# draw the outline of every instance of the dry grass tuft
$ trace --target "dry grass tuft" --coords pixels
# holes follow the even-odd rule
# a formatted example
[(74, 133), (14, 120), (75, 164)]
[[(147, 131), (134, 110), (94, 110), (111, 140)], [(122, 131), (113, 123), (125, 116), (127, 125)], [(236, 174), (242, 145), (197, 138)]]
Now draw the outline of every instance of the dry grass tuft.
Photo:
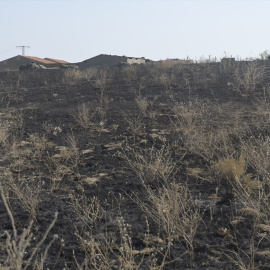
[(242, 158), (237, 159), (233, 158), (223, 158), (225, 159), (220, 159), (215, 165), (215, 167), (219, 170), (223, 177), (224, 177), (230, 181), (230, 182), (234, 182), (236, 178), (240, 179), (244, 176), (245, 170), (245, 160)]
[(228, 158), (220, 159), (220, 160), (216, 162), (214, 166), (225, 179), (228, 180), (231, 185), (235, 190), (240, 191), (240, 190), (248, 195), (259, 191), (261, 187), (261, 183), (257, 180), (253, 180), (253, 175), (251, 174), (246, 174), (246, 164), (245, 160), (241, 157), (238, 159), (232, 158)]

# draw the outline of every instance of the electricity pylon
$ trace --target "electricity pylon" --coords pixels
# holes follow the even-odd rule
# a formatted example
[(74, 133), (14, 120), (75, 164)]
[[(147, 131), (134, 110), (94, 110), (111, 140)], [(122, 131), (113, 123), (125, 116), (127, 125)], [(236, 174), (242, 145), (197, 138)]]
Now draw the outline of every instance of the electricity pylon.
[(22, 55), (25, 55), (25, 48), (31, 48), (28, 46), (18, 46), (15, 48), (19, 48), (17, 47), (22, 48)]

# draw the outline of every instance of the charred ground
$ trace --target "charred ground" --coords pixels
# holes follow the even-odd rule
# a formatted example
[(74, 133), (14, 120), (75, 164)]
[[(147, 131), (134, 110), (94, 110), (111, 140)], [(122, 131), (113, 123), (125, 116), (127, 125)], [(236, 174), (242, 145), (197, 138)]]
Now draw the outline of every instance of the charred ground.
[[(143, 66), (120, 66), (109, 69), (20, 71), (0, 73), (0, 98), (1, 186), (0, 269), (70, 269), (269, 269), (269, 248), (270, 218), (269, 185), (270, 116), (269, 96), (270, 92), (268, 61), (242, 62), (227, 66), (220, 63), (180, 64), (151, 64)], [(46, 237), (49, 224), (53, 225)], [(58, 215), (54, 224), (56, 211)]]

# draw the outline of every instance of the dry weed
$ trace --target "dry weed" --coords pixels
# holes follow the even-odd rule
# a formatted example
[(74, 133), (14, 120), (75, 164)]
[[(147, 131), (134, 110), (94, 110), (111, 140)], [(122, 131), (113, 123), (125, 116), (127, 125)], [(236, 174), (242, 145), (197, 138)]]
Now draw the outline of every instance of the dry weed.
[(198, 130), (203, 129), (207, 120), (208, 112), (208, 107), (206, 103), (203, 103), (197, 100), (194, 100), (196, 101), (185, 103), (175, 103), (173, 109), (175, 121), (172, 122), (175, 123), (176, 132), (177, 131), (182, 133), (185, 140), (190, 139), (188, 140), (193, 140), (198, 134)]
[(56, 126), (47, 122), (44, 122), (42, 125), (43, 128), (47, 136), (47, 134), (54, 134), (52, 135), (56, 136), (62, 132), (63, 131), (61, 126)]
[(144, 117), (147, 116), (147, 110), (149, 105), (148, 101), (146, 97), (142, 98), (143, 97), (139, 96), (135, 99), (135, 101), (140, 111)]
[(63, 83), (66, 85), (72, 85), (77, 83), (84, 78), (84, 75), (82, 71), (77, 69), (66, 69), (64, 72), (63, 79)]
[[(83, 224), (81, 231), (81, 233), (76, 233), (82, 249), (85, 253), (85, 258), (82, 264), (79, 264), (74, 254), (75, 261), (78, 270), (103, 269), (108, 270), (119, 269), (128, 270), (141, 269), (142, 264), (149, 266), (149, 269), (163, 269), (167, 262), (170, 244), (161, 249), (151, 242), (148, 230), (148, 237), (146, 234), (145, 242), (149, 243), (143, 250), (137, 250), (133, 247), (132, 236), (132, 229), (131, 225), (126, 223), (122, 216), (115, 218), (109, 212), (105, 212), (95, 197), (87, 204), (84, 196), (82, 200), (75, 198), (74, 203), (75, 210)], [(97, 234), (94, 234), (94, 229), (97, 228), (100, 221), (103, 216), (106, 218), (113, 219), (117, 232), (113, 233), (105, 232)], [(155, 256), (160, 255), (163, 259), (159, 263)], [(152, 254), (150, 258), (146, 260), (146, 256)], [(151, 249), (148, 245), (151, 245)]]
[[(49, 233), (53, 227), (57, 219), (58, 213), (56, 213), (53, 220), (43, 235), (41, 239), (31, 251), (29, 248), (30, 244), (34, 237), (32, 230), (33, 225), (33, 221), (30, 222), (27, 228), (24, 229), (21, 235), (19, 235), (15, 225), (15, 221), (7, 201), (2, 186), (0, 186), (1, 196), (3, 202), (7, 212), (11, 221), (13, 232), (13, 236), (7, 231), (5, 232), (6, 238), (6, 246), (5, 244), (6, 252), (6, 257), (4, 263), (1, 265), (0, 263), (0, 269), (5, 269), (26, 270), (30, 266), (34, 259), (37, 253), (44, 242), (48, 237)], [(39, 261), (37, 258), (32, 269), (35, 269), (39, 270), (43, 269), (44, 264), (47, 256), (48, 251), (52, 244), (58, 237), (57, 235), (54, 235), (53, 239), (47, 244), (44, 251), (41, 255), (41, 259)]]
[(14, 135), (20, 139), (24, 138), (23, 137), (24, 132), (25, 128), (24, 113), (24, 111), (22, 110), (16, 110), (12, 112), (11, 111), (11, 116), (10, 120), (12, 124), (13, 132), (14, 130)]
[(33, 178), (33, 179), (29, 178), (25, 179), (16, 179), (11, 172), (6, 171), (4, 177), (3, 181), (3, 185), (4, 185), (6, 190), (7, 190), (14, 195), (17, 200), (21, 203), (22, 208), (29, 213), (32, 219), (36, 219), (40, 197), (40, 195), (43, 189), (41, 181), (37, 179)]
[(9, 135), (10, 137), (11, 126), (10, 128), (10, 123), (7, 121), (1, 121), (0, 124), (0, 142), (3, 146), (7, 146)]
[(39, 170), (46, 156), (48, 151), (52, 149), (53, 145), (50, 141), (49, 143), (47, 139), (44, 134), (42, 136), (36, 133), (34, 134), (29, 134), (28, 138), (24, 141), (18, 141), (19, 138), (15, 137), (10, 139), (10, 159), (11, 157), (9, 168), (13, 171), (23, 173), (21, 172), (27, 173), (27, 170)]
[(134, 145), (138, 136), (144, 134), (145, 126), (145, 125), (141, 116), (137, 115), (133, 116), (129, 116), (123, 113), (124, 118), (128, 125), (127, 128), (128, 132), (130, 132), (133, 137), (134, 141)]
[(66, 152), (66, 154), (63, 154), (65, 160), (70, 161), (71, 161), (71, 168), (75, 169), (77, 170), (79, 165), (80, 159), (80, 155), (79, 150), (78, 148), (76, 139), (73, 133), (74, 132), (72, 132), (68, 134), (66, 138), (66, 141), (68, 145), (68, 148), (64, 148)]
[(235, 148), (230, 140), (230, 136), (233, 132), (221, 127), (213, 129), (212, 127), (215, 120), (221, 113), (220, 107), (212, 104), (212, 108), (210, 110), (210, 104), (206, 102), (201, 102), (196, 100), (185, 103), (178, 103), (173, 100), (175, 105), (174, 104), (173, 111), (174, 115), (171, 119), (173, 126), (173, 132), (177, 132), (179, 139), (179, 145), (187, 151), (199, 156), (208, 162), (211, 163), (213, 159), (222, 154), (230, 154), (234, 152)]
[(122, 73), (125, 80), (128, 85), (131, 85), (136, 79), (138, 75), (137, 74), (137, 67), (134, 65), (129, 65), (125, 66), (122, 70)]
[(77, 111), (71, 114), (73, 115), (73, 116), (77, 122), (80, 126), (86, 129), (89, 128), (92, 122), (93, 117), (94, 113), (91, 110), (89, 104), (83, 103), (79, 105), (78, 104)]
[(83, 224), (84, 230), (86, 229), (92, 232), (93, 229), (96, 228), (99, 222), (104, 215), (105, 214), (104, 210), (101, 206), (99, 201), (97, 197), (93, 197), (90, 201), (84, 194), (80, 196), (71, 195), (72, 204), (76, 214), (79, 218)]
[(247, 165), (251, 167), (262, 180), (261, 183), (264, 187), (263, 190), (265, 194), (265, 196), (269, 196), (270, 194), (270, 189), (269, 191), (270, 184), (270, 180), (269, 176), (270, 172), (270, 138), (267, 136), (260, 136), (256, 138), (256, 137), (252, 136), (246, 141), (242, 141), (241, 146), (242, 153), (243, 153), (246, 159), (247, 163)]
[(137, 197), (136, 200), (138, 204), (146, 214), (154, 220), (165, 232), (169, 245), (172, 245), (175, 240), (186, 242), (183, 246), (190, 255), (190, 259), (194, 261), (194, 243), (193, 243), (199, 224), (202, 221), (199, 207), (195, 203), (187, 186), (178, 184), (174, 182), (170, 184), (164, 184), (158, 187), (157, 190), (153, 190), (150, 186), (144, 184), (145, 192), (145, 196), (148, 202), (144, 202)]
[(264, 79), (265, 75), (265, 70), (264, 66), (260, 65), (258, 62), (254, 61), (255, 62), (240, 63), (236, 66), (235, 70), (234, 79), (234, 85), (236, 89), (237, 90), (241, 92), (247, 93), (248, 92), (253, 92), (256, 88), (257, 85)]
[(54, 190), (58, 188), (62, 181), (65, 177), (69, 177), (75, 173), (79, 174), (78, 173), (78, 169), (80, 162), (80, 155), (76, 139), (73, 133), (69, 133), (66, 138), (66, 142), (69, 146), (63, 146), (57, 147), (59, 153), (52, 155), (47, 155), (45, 162), (45, 164), (48, 170), (50, 175), (50, 179), (52, 180), (51, 184), (51, 190)]
[(160, 150), (153, 146), (150, 149), (138, 150), (128, 147), (123, 151), (123, 156), (128, 163), (131, 167), (137, 174), (144, 183), (165, 182), (165, 183), (172, 179), (176, 170), (176, 161), (172, 160), (171, 154), (170, 147), (163, 145)]

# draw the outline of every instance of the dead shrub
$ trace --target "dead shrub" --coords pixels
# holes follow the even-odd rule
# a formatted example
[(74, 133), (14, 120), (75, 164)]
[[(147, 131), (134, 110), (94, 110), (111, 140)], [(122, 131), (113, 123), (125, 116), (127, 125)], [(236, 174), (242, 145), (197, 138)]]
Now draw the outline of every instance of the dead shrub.
[(103, 68), (97, 68), (93, 70), (94, 74), (93, 76), (94, 78), (94, 83), (95, 87), (100, 88), (102, 93), (104, 91), (107, 85), (111, 79), (111, 75), (107, 69)]
[(145, 213), (157, 223), (164, 231), (169, 244), (170, 246), (176, 240), (185, 242), (184, 248), (189, 254), (191, 260), (194, 260), (194, 239), (199, 225), (202, 220), (199, 207), (195, 203), (187, 186), (173, 182), (169, 183), (163, 184), (154, 190), (148, 185), (144, 184), (146, 201), (143, 201), (137, 197), (135, 200)]
[(241, 92), (247, 93), (250, 92), (254, 92), (254, 91), (259, 83), (261, 83), (265, 76), (265, 68), (259, 63), (255, 61), (251, 62), (250, 61), (246, 63), (240, 63), (236, 66), (234, 76), (233, 75), (235, 89)]
[(241, 150), (243, 154), (244, 155), (248, 166), (251, 167), (262, 180), (261, 183), (265, 185), (264, 192), (268, 193), (270, 196), (270, 191), (267, 187), (267, 184), (269, 187), (270, 183), (269, 175), (270, 173), (270, 138), (267, 136), (260, 135), (262, 136), (256, 137), (252, 136), (246, 141), (242, 141), (241, 144)]
[(89, 128), (92, 122), (93, 116), (94, 116), (94, 112), (91, 110), (90, 105), (86, 103), (81, 103), (83, 104), (79, 104), (77, 108), (77, 111), (73, 112), (72, 114), (75, 119), (79, 125), (85, 129)]
[(212, 106), (210, 110), (210, 104), (206, 102), (202, 102), (195, 99), (195, 100), (183, 103), (174, 101), (173, 114), (171, 121), (173, 125), (173, 132), (177, 132), (179, 139), (179, 144), (184, 146), (187, 151), (199, 156), (206, 160), (207, 162), (211, 162), (215, 156), (221, 152), (225, 152), (231, 151), (230, 147), (230, 143), (228, 131), (223, 128), (217, 128), (213, 129), (212, 126), (215, 119), (213, 119), (220, 114), (219, 107)]
[(84, 78), (84, 75), (82, 71), (78, 69), (67, 69), (64, 71), (63, 78), (63, 83), (66, 85), (71, 85), (76, 84), (76, 83)]
[(142, 98), (143, 97), (140, 96), (136, 97), (135, 101), (140, 111), (144, 117), (147, 116), (147, 110), (149, 105), (148, 101), (146, 97)]
[(144, 183), (148, 183), (150, 182), (154, 183), (155, 181), (160, 182), (168, 182), (174, 175), (176, 168), (176, 161), (172, 160), (171, 154), (170, 147), (163, 145), (160, 150), (153, 146), (149, 149), (139, 150), (128, 147), (123, 150), (123, 156), (128, 163), (131, 167), (137, 174)]
[(133, 136), (134, 142), (135, 143), (138, 136), (142, 135), (144, 134), (145, 126), (145, 125), (141, 116), (139, 115), (134, 115), (136, 116), (130, 115), (132, 116), (127, 115), (124, 113), (122, 113), (124, 118), (124, 119), (128, 125), (127, 127), (127, 131)]
[(176, 103), (173, 108), (174, 115), (174, 119), (172, 120), (175, 125), (175, 128), (177, 132), (181, 132), (182, 136), (183, 136), (183, 140), (191, 140), (195, 139), (198, 135), (198, 131), (199, 131), (204, 128), (205, 124), (205, 122), (208, 120), (204, 117), (207, 115), (207, 104), (201, 102), (197, 100), (193, 101), (192, 101), (185, 103)]
[[(150, 217), (164, 230), (169, 243), (172, 244), (173, 240), (184, 240), (185, 242), (184, 248), (189, 252), (192, 260), (194, 259), (194, 252), (193, 241), (199, 224), (201, 220), (200, 210), (196, 205), (187, 186), (179, 184), (173, 181), (177, 169), (176, 162), (172, 158), (170, 148), (164, 145), (161, 149), (156, 149), (154, 146), (149, 149), (139, 150), (128, 148), (125, 149), (123, 156), (131, 167), (141, 179), (144, 187), (146, 201), (142, 201), (138, 196), (135, 200), (145, 213)], [(156, 184), (154, 189), (151, 188), (150, 184)]]
[(45, 121), (42, 125), (43, 128), (47, 136), (47, 134), (54, 134), (52, 135), (56, 136), (62, 132), (63, 131), (61, 126), (56, 126), (52, 124)]
[(123, 67), (122, 72), (124, 78), (127, 84), (130, 85), (135, 81), (138, 75), (137, 74), (137, 67), (134, 65), (125, 65), (127, 66)]
[(107, 98), (105, 94), (105, 90), (108, 84), (111, 80), (112, 74), (108, 69), (97, 68), (96, 70), (95, 68), (94, 82), (94, 86), (100, 89), (100, 98), (99, 105), (96, 110), (100, 117), (100, 124), (103, 129), (104, 127), (104, 126), (106, 122), (106, 116), (108, 108), (109, 103), (109, 99)]
[(95, 228), (97, 227), (98, 223), (104, 215), (105, 213), (103, 208), (100, 204), (100, 202), (97, 197), (94, 196), (91, 200), (87, 198), (84, 194), (80, 196), (75, 196), (75, 194), (71, 195), (72, 205), (74, 209), (77, 216), (78, 216), (82, 223), (84, 228), (86, 228), (91, 231)]

